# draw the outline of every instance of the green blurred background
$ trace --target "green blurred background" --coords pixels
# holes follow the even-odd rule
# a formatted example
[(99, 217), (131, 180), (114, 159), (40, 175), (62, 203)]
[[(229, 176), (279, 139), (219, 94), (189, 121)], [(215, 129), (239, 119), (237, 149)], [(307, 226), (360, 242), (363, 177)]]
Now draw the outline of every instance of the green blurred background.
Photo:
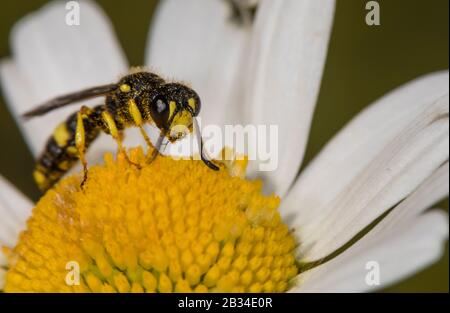
[[(338, 0), (333, 31), (320, 94), (311, 132), (311, 137), (306, 155), (306, 164), (340, 128), (364, 107), (393, 88), (423, 74), (448, 68), (449, 48), (449, 0), (415, 1), (409, 0), (379, 1), (381, 9), (381, 26), (366, 26), (365, 21), (365, 0)], [(148, 28), (158, 1), (154, 0), (111, 1), (99, 0), (98, 2), (113, 22), (119, 39), (132, 65), (142, 65), (144, 57), (144, 50)], [(39, 194), (31, 178), (33, 159), (19, 131), (5, 105), (3, 96), (0, 96), (0, 174), (8, 179), (34, 200), (38, 199)], [(448, 244), (445, 255), (439, 262), (414, 276), (385, 290), (389, 292), (412, 292), (416, 291), (437, 292), (449, 292)], [(38, 8), (47, 1), (23, 1), (3, 1), (0, 16), (0, 58), (10, 55), (9, 32), (14, 23), (25, 14)], [(448, 210), (448, 199), (437, 205)]]

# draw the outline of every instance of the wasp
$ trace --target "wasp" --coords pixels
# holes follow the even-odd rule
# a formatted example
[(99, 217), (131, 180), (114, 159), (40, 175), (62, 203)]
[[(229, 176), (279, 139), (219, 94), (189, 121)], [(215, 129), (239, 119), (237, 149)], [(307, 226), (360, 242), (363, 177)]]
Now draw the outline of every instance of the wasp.
[(258, 6), (258, 0), (225, 0), (231, 9), (230, 20), (240, 26), (246, 26), (251, 25), (255, 18)]
[(157, 155), (165, 138), (172, 142), (179, 140), (192, 131), (195, 126), (199, 143), (201, 160), (212, 170), (220, 169), (206, 157), (203, 151), (203, 143), (196, 118), (201, 110), (201, 102), (197, 92), (183, 84), (176, 82), (168, 82), (156, 74), (145, 71), (139, 71), (125, 76), (116, 83), (94, 87), (55, 98), (22, 115), (26, 119), (43, 115), (51, 111), (81, 100), (97, 97), (104, 96), (104, 103), (91, 108), (83, 105), (78, 111), (70, 115), (65, 121), (58, 125), (47, 142), (44, 150), (37, 161), (33, 176), (40, 190), (44, 192), (50, 188), (80, 159), (85, 173), (80, 187), (86, 182), (88, 173), (85, 154), (90, 145), (98, 136), (102, 132), (112, 136), (118, 145), (119, 152), (124, 154), (127, 160), (131, 163), (122, 144), (123, 130), (128, 127), (138, 127), (148, 146), (154, 147), (142, 126), (146, 123), (152, 123), (161, 131), (153, 151), (147, 162), (151, 162)]

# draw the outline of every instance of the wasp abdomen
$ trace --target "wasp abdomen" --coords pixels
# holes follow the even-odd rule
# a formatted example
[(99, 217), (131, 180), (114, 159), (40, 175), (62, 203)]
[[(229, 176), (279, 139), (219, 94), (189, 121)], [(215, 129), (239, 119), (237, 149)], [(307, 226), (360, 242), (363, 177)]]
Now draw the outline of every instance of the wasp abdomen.
[[(77, 123), (77, 111), (69, 116), (66, 121), (58, 125), (55, 129), (52, 135), (48, 140), (43, 152), (37, 161), (33, 176), (40, 190), (45, 191), (52, 187), (79, 159), (79, 155), (75, 143), (75, 138)], [(98, 106), (92, 110), (91, 115), (83, 120), (86, 136), (85, 142), (87, 148), (99, 135), (100, 129), (97, 116), (104, 106)]]

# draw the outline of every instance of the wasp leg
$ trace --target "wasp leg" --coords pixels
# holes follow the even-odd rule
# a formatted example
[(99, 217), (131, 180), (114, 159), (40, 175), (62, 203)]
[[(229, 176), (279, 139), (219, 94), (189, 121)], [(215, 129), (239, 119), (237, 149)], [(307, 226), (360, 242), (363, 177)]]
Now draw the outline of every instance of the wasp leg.
[(77, 121), (75, 137), (75, 144), (78, 151), (79, 158), (82, 164), (83, 168), (83, 179), (79, 187), (82, 188), (87, 180), (88, 172), (87, 166), (87, 162), (85, 156), (86, 149), (85, 132), (84, 124), (83, 119), (85, 118), (89, 118), (89, 115), (93, 112), (87, 107), (83, 106), (80, 110), (77, 115)]
[(151, 148), (155, 149), (151, 141), (144, 128), (143, 127), (143, 121), (142, 116), (138, 107), (136, 103), (132, 98), (128, 102), (128, 109), (131, 116), (135, 124), (139, 129), (149, 149)]
[(126, 151), (122, 143), (122, 134), (117, 128), (117, 126), (112, 116), (109, 112), (105, 110), (101, 113), (101, 117), (110, 135), (111, 135), (118, 145), (119, 153), (121, 153), (124, 155), (127, 162), (137, 167), (137, 168), (141, 168), (141, 167), (138, 163), (132, 162), (128, 156)]
[(153, 162), (155, 160), (159, 153), (159, 151), (163, 143), (165, 137), (165, 133), (163, 132), (161, 132), (159, 136), (155, 147), (151, 155), (147, 158), (146, 163), (149, 164)]
[(138, 127), (146, 143), (148, 148), (151, 149), (149, 148), (155, 149), (155, 148), (152, 143), (148, 135), (142, 125), (138, 125)]

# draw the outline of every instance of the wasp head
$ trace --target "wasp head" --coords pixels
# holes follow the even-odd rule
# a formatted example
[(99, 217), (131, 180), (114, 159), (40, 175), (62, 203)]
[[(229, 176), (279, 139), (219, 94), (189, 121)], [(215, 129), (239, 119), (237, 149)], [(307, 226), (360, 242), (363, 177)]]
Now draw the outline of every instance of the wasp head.
[(150, 111), (152, 118), (158, 127), (166, 132), (166, 137), (172, 142), (177, 141), (193, 131), (193, 119), (199, 114), (201, 106), (200, 98), (196, 92), (190, 88), (179, 83), (169, 83), (161, 86), (151, 102)]
[(201, 106), (200, 98), (196, 92), (190, 88), (180, 83), (167, 83), (161, 78), (155, 74), (147, 72), (138, 72), (123, 77), (119, 83), (115, 95), (118, 103), (125, 108), (128, 108), (127, 104), (133, 101), (139, 109), (145, 115), (145, 119), (151, 119), (159, 129), (165, 133), (167, 138), (172, 142), (181, 139), (193, 130), (193, 119), (199, 114)]

